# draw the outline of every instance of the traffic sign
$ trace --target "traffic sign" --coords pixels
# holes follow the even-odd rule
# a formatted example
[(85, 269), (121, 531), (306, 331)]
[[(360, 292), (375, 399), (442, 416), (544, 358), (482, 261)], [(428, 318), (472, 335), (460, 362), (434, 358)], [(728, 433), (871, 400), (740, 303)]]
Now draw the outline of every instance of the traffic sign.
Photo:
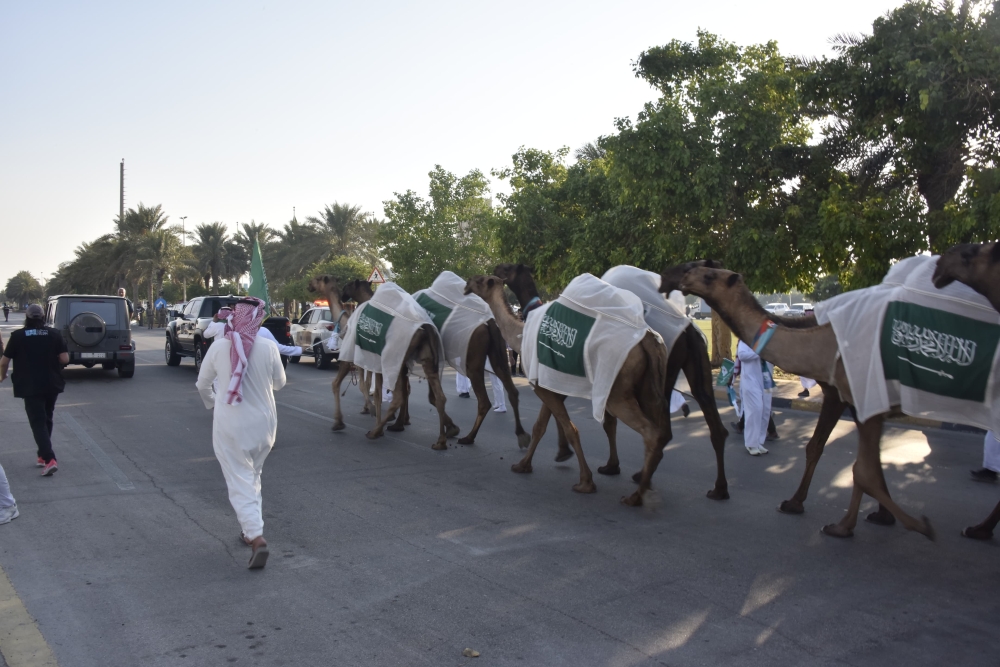
[(373, 266), (373, 268), (367, 280), (369, 282), (375, 284), (381, 284), (386, 282), (386, 281), (382, 273), (377, 266)]

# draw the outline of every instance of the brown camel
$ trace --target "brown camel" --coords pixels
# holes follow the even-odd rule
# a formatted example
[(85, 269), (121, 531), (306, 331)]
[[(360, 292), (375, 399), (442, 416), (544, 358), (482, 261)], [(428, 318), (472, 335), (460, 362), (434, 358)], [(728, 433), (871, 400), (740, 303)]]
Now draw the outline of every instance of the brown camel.
[[(719, 314), (738, 337), (753, 348), (756, 344), (758, 335), (773, 318), (759, 304), (745, 285), (740, 275), (720, 268), (714, 262), (692, 262), (663, 271), (661, 290), (669, 290), (679, 287), (683, 293), (700, 295)], [(776, 323), (770, 340), (758, 353), (762, 358), (787, 371), (815, 379), (835, 388), (844, 402), (853, 406), (852, 395), (843, 364), (838, 354), (838, 342), (831, 326), (827, 325), (796, 329)], [(934, 540), (934, 532), (927, 517), (916, 519), (905, 513), (890, 497), (880, 463), (880, 441), (885, 414), (873, 416), (862, 424), (855, 420), (859, 435), (859, 452), (853, 468), (854, 485), (849, 510), (839, 523), (824, 526), (824, 534), (846, 538), (853, 534), (863, 493), (873, 497), (909, 530), (914, 530)]]
[[(341, 335), (346, 331), (346, 324), (350, 314), (343, 308), (340, 290), (337, 279), (332, 276), (324, 274), (310, 279), (306, 289), (311, 293), (317, 293), (327, 300), (333, 321), (339, 324)], [(358, 369), (361, 376), (359, 386), (365, 402), (361, 414), (371, 414), (374, 408), (369, 393), (372, 381), (372, 372)], [(345, 362), (338, 364), (338, 374), (333, 383), (333, 390), (335, 394), (339, 394), (340, 384), (353, 365)]]
[[(438, 346), (433, 343), (438, 334), (432, 324), (424, 324), (416, 331), (408, 347), (401, 370), (393, 390), (393, 397), (384, 419), (382, 415), (381, 399), (383, 378), (381, 373), (375, 373), (375, 406), (376, 426), (365, 435), (370, 439), (381, 437), (389, 420), (396, 416), (395, 422), (387, 429), (391, 431), (402, 431), (405, 425), (409, 423), (408, 402), (410, 388), (407, 362), (417, 362), (422, 368), (428, 383), (430, 403), (437, 409), (439, 417), (439, 436), (432, 448), (436, 450), (447, 450), (447, 438), (457, 436), (459, 429), (445, 411), (446, 398), (438, 374)], [(370, 282), (356, 280), (344, 286), (341, 295), (341, 301), (354, 301), (360, 305), (371, 299), (374, 295)], [(339, 384), (349, 371), (347, 364), (342, 364), (343, 368), (338, 370), (338, 377), (334, 382), (335, 416), (334, 430), (342, 430), (345, 426), (343, 421), (340, 401)]]
[[(692, 322), (676, 341), (668, 356), (668, 370), (665, 380), (669, 383), (662, 388), (666, 396), (670, 395), (678, 374), (674, 369), (682, 370), (687, 378), (693, 396), (701, 408), (710, 432), (710, 437), (717, 461), (717, 478), (715, 487), (706, 494), (713, 499), (729, 499), (724, 467), (724, 447), (728, 433), (723, 424), (715, 399), (707, 347), (697, 327)], [(531, 267), (506, 263), (495, 266), (494, 274), (502, 279), (519, 300), (522, 310), (539, 298)], [(605, 416), (603, 426), (609, 442), (610, 454), (608, 464), (597, 469), (600, 474), (613, 475), (620, 473), (616, 442), (617, 418), (609, 412)], [(565, 443), (565, 437), (560, 429), (560, 451), (555, 461), (567, 460), (571, 454)], [(531, 472), (531, 457), (527, 455), (525, 472)], [(641, 471), (632, 475), (635, 481), (640, 482)]]
[[(996, 310), (1000, 313), (1000, 243), (987, 243), (985, 244), (958, 244), (942, 254), (937, 263), (933, 277), (934, 285), (940, 289), (955, 281), (962, 282), (985, 297)], [(1000, 502), (988, 517), (978, 525), (965, 528), (961, 535), (974, 539), (985, 540), (993, 537), (993, 531), (1000, 522)]]
[[(641, 506), (643, 493), (650, 488), (651, 478), (663, 456), (663, 449), (671, 437), (667, 400), (662, 388), (666, 386), (664, 377), (669, 373), (666, 350), (653, 333), (646, 332), (639, 344), (631, 349), (611, 388), (605, 410), (623, 421), (643, 437), (645, 448), (645, 460), (638, 488), (632, 495), (622, 498), (623, 503), (633, 506)], [(578, 459), (580, 468), (580, 481), (572, 488), (579, 493), (591, 493), (597, 490), (581, 447), (578, 430), (572, 422), (564, 404), (565, 396), (536, 385), (534, 391), (544, 405), (533, 428), (531, 443), (522, 464), (530, 470), (530, 460), (546, 428), (550, 416), (554, 416), (566, 435)], [(516, 351), (521, 352), (521, 335), (525, 325), (513, 314), (504, 294), (502, 280), (496, 276), (476, 276), (466, 285), (466, 293), (476, 293), (489, 304), (504, 337)], [(673, 369), (675, 379), (680, 369)]]

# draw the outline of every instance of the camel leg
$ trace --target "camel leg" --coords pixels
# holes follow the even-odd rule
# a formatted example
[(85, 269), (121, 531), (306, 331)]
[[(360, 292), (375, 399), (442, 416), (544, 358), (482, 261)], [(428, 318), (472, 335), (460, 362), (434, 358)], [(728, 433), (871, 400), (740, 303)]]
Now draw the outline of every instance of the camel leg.
[(573, 451), (569, 445), (569, 441), (563, 427), (557, 420), (558, 451), (554, 460), (557, 462), (564, 462), (573, 457)]
[(332, 427), (333, 431), (343, 430), (345, 427), (343, 420), (341, 406), (341, 396), (340, 389), (342, 382), (350, 371), (351, 367), (350, 363), (345, 362), (338, 364), (338, 373), (332, 384), (332, 388), (335, 406), (334, 423)]
[(975, 526), (965, 528), (961, 534), (966, 537), (979, 540), (986, 540), (992, 538), (994, 529), (1000, 521), (1000, 504), (999, 502), (990, 515), (981, 523)]
[(473, 444), (476, 436), (491, 407), (491, 403), (485, 387), (485, 368), (489, 343), (489, 330), (484, 324), (474, 331), (467, 348), (467, 369), (473, 391), (477, 400), (477, 415), (473, 427), (466, 436), (458, 440), (458, 444), (467, 445)]
[(604, 475), (616, 475), (620, 474), (620, 464), (617, 451), (616, 438), (617, 418), (611, 412), (606, 410), (604, 419), (602, 425), (608, 439), (609, 447), (609, 458), (607, 464), (598, 468), (598, 473)]
[(436, 369), (432, 363), (424, 364), (424, 371), (427, 378), (434, 404), (438, 412), (439, 418), (439, 437), (431, 449), (443, 450), (447, 449), (447, 438), (457, 434), (458, 428), (451, 420), (445, 411), (445, 395)]
[(552, 415), (551, 411), (543, 401), (537, 420), (534, 425), (529, 446), (527, 452), (521, 461), (511, 466), (512, 471), (518, 473), (532, 473), (532, 468), (531, 463), (536, 449), (547, 428), (548, 423)]
[(372, 381), (372, 373), (373, 372), (358, 368), (359, 376), (359, 388), (362, 394), (364, 401), (364, 406), (360, 414), (372, 414), (372, 401), (369, 393)]
[(386, 417), (382, 418), (381, 398), (381, 394), (383, 382), (383, 375), (379, 372), (375, 377), (375, 383), (378, 400), (375, 401), (376, 409), (376, 424), (374, 428), (365, 435), (370, 439), (375, 439), (382, 436), (387, 423), (393, 414), (400, 410), (403, 401), (405, 397), (405, 376), (402, 372), (397, 379), (393, 392), (393, 398), (386, 412)]
[(904, 512), (889, 496), (884, 485), (884, 479), (881, 474), (880, 445), (884, 415), (876, 415), (863, 424), (858, 423), (859, 445), (858, 456), (853, 468), (854, 488), (850, 507), (846, 516), (837, 524), (831, 524), (823, 528), (823, 532), (829, 535), (839, 537), (848, 537), (852, 535), (856, 522), (862, 494), (867, 494), (877, 500), (898, 520), (908, 529), (921, 533), (933, 541), (936, 535), (927, 517), (916, 519)]
[(543, 388), (539, 387), (534, 390), (548, 406), (557, 423), (561, 425), (565, 434), (579, 461), (580, 471), (580, 482), (573, 486), (573, 490), (579, 493), (592, 493), (596, 491), (596, 486), (593, 481), (592, 473), (587, 464), (583, 453), (578, 430), (572, 422), (564, 405), (565, 396), (560, 395)]
[(501, 336), (497, 342), (492, 339), (488, 352), (488, 357), (495, 374), (502, 384), (507, 394), (513, 413), (515, 421), (515, 432), (518, 442), (519, 448), (523, 449), (529, 446), (530, 437), (523, 427), (519, 413), (519, 392), (513, 381), (506, 352), (506, 347)]
[[(402, 387), (402, 402), (396, 418), (393, 424), (387, 426), (386, 430), (393, 432), (403, 432), (405, 424), (409, 424), (408, 413), (408, 404), (410, 392), (410, 384), (407, 370), (405, 367), (400, 377), (401, 381), (397, 380), (397, 387)], [(392, 413), (390, 412), (390, 421), (392, 418)]]
[(642, 506), (642, 495), (651, 487), (651, 479), (663, 457), (663, 450), (671, 437), (669, 417), (665, 412), (666, 406), (661, 406), (660, 425), (650, 417), (633, 394), (616, 399), (609, 399), (607, 410), (613, 411), (619, 419), (642, 436), (645, 448), (645, 459), (638, 489), (632, 495), (620, 498), (622, 503), (631, 506)]
[[(699, 334), (691, 324), (685, 334), (687, 349), (683, 361), (682, 368), (691, 390), (693, 396), (701, 409), (710, 431), (710, 440), (716, 457), (717, 467), (717, 477), (714, 488), (707, 492), (707, 497), (718, 500), (729, 499), (729, 494), (724, 462), (724, 450), (728, 432), (724, 425), (716, 403), (713, 381), (707, 347)], [(666, 390), (668, 396), (673, 387), (672, 383)], [(675, 344), (675, 350), (671, 350), (670, 356), (673, 357), (678, 346)], [(670, 374), (668, 367), (668, 379)]]
[(779, 505), (779, 511), (791, 514), (802, 514), (804, 510), (804, 504), (816, 466), (823, 453), (826, 444), (846, 406), (840, 398), (839, 392), (831, 386), (821, 382), (821, 387), (824, 393), (820, 414), (812, 436), (806, 447), (806, 468), (798, 488), (793, 496)]

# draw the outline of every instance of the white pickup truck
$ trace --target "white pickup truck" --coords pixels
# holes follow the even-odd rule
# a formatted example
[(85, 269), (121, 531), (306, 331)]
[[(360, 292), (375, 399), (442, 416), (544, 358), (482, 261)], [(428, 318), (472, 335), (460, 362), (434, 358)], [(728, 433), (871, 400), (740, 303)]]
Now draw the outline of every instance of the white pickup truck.
[[(333, 334), (334, 324), (330, 308), (317, 306), (306, 311), (300, 318), (292, 321), (289, 333), (292, 339), (292, 344), (302, 347), (303, 353), (313, 357), (315, 367), (321, 369), (328, 368), (338, 355), (336, 351), (331, 352), (329, 348), (324, 344)], [(299, 358), (293, 357), (288, 360), (298, 364)]]

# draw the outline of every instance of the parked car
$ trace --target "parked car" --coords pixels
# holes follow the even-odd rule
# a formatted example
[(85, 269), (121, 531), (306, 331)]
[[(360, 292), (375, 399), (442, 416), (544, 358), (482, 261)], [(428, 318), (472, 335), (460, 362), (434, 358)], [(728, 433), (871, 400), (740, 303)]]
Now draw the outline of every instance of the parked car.
[(802, 303), (798, 303), (792, 304), (792, 308), (797, 308), (801, 309), (805, 313), (810, 313), (814, 311), (814, 306), (812, 303), (804, 302)]
[(212, 323), (212, 319), (222, 306), (232, 307), (241, 297), (230, 295), (209, 295), (195, 298), (186, 303), (183, 309), (169, 312), (170, 318), (166, 328), (165, 359), (168, 366), (179, 366), (183, 357), (190, 357), (194, 359), (195, 366), (198, 370), (212, 340), (204, 336), (205, 329)]
[(698, 301), (691, 305), (691, 308), (689, 312), (689, 316), (694, 319), (707, 319), (711, 318), (711, 309), (703, 299), (699, 299)]
[(772, 303), (764, 305), (764, 309), (768, 312), (779, 315), (785, 315), (789, 309), (789, 305), (782, 303)]
[(46, 315), (46, 324), (60, 331), (67, 345), (71, 364), (92, 368), (99, 363), (104, 370), (117, 369), (120, 378), (134, 377), (135, 359), (126, 299), (116, 296), (94, 295), (60, 295), (51, 297), (47, 300)]
[[(325, 306), (317, 306), (307, 311), (298, 319), (292, 320), (290, 328), (291, 345), (301, 346), (303, 354), (312, 355), (315, 367), (321, 369), (328, 368), (334, 359), (338, 358), (338, 353), (330, 351), (323, 343), (332, 335), (334, 324), (330, 308)], [(298, 363), (299, 357), (292, 357), (288, 359), (293, 363)]]

